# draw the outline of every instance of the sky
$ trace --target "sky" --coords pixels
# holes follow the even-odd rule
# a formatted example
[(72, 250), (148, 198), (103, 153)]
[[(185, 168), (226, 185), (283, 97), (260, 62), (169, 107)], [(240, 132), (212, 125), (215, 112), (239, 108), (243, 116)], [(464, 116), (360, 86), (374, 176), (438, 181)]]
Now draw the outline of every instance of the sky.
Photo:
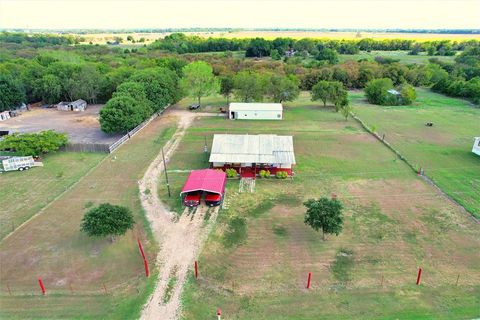
[(118, 0), (0, 0), (0, 28), (45, 29), (70, 29), (74, 28), (91, 29), (99, 28), (118, 29), (145, 28), (219, 27), (244, 28), (370, 28), (384, 29), (389, 28), (420, 29), (480, 29), (480, 0), (322, 0), (254, 0), (188, 0), (140, 0), (136, 1)]

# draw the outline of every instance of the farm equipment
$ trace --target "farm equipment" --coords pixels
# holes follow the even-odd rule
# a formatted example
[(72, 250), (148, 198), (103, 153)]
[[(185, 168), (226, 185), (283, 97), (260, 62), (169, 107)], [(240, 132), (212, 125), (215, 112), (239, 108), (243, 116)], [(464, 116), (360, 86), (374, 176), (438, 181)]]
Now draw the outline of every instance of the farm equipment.
[(33, 157), (29, 156), (24, 157), (14, 156), (0, 156), (0, 172), (12, 171), (16, 170), (20, 171), (27, 170), (34, 166), (34, 161)]
[(430, 127), (434, 126), (433, 125), (433, 123), (432, 122), (428, 122), (424, 124), (427, 126)]

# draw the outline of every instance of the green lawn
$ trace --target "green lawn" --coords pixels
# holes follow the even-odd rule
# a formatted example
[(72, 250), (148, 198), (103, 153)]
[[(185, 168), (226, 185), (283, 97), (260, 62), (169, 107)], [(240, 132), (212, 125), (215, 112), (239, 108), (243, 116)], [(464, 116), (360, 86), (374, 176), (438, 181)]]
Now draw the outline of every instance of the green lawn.
[(380, 56), (388, 58), (396, 59), (401, 60), (398, 62), (405, 64), (414, 64), (412, 63), (421, 64), (427, 64), (430, 58), (437, 58), (442, 61), (447, 62), (454, 62), (454, 56), (429, 56), (424, 52), (417, 55), (409, 55), (407, 51), (375, 51), (367, 52), (363, 51), (359, 53), (351, 55), (352, 54), (343, 54), (339, 55), (340, 63), (348, 60), (356, 60), (365, 59), (373, 61), (376, 56)]
[[(480, 297), (479, 257), (475, 254), (480, 246), (480, 231), (469, 215), (460, 210), (418, 177), (388, 149), (367, 133), (353, 120), (346, 121), (338, 114), (311, 101), (305, 92), (296, 102), (287, 104), (284, 121), (229, 121), (219, 118), (200, 118), (189, 130), (170, 162), (169, 175), (174, 196), (169, 199), (164, 188), (159, 191), (161, 197), (175, 210), (182, 210), (178, 194), (188, 173), (179, 171), (207, 167), (203, 149), (205, 136), (210, 147), (213, 133), (272, 133), (293, 135), (297, 164), (294, 180), (257, 180), (255, 194), (238, 193), (238, 180), (229, 180), (227, 186), (228, 209), (221, 209), (216, 223), (199, 257), (200, 277), (198, 281), (190, 278), (183, 295), (183, 319), (205, 319), (212, 315), (219, 306), (227, 319), (391, 319), (429, 319), (474, 318), (480, 315), (477, 307)], [(344, 231), (337, 237), (331, 236), (323, 243), (321, 236), (303, 223), (304, 208), (301, 203), (310, 197), (329, 196), (335, 192), (346, 207)], [(421, 287), (414, 286), (418, 266), (422, 266), (424, 273)], [(308, 291), (304, 288), (308, 271), (313, 273), (312, 289)], [(454, 284), (459, 273), (461, 275), (458, 287)]]
[(59, 152), (46, 156), (42, 161), (45, 166), (22, 172), (14, 171), (0, 174), (0, 193), (1, 197), (0, 218), (0, 239), (1, 239), (40, 210), (53, 200), (70, 186), (76, 182), (104, 158), (107, 154), (97, 153), (88, 153)]
[[(480, 218), (480, 157), (472, 153), (473, 137), (480, 136), (480, 108), (476, 107), (464, 100), (451, 98), (423, 89), (417, 89), (418, 98), (413, 106), (384, 107), (371, 105), (367, 103), (362, 92), (350, 93), (355, 113), (370, 126), (375, 126), (377, 132), (381, 135), (385, 134), (385, 139), (401, 152), (408, 159), (419, 167), (424, 168), (426, 175), (434, 180), (440, 187), (444, 191), (460, 203), (474, 215)], [(434, 122), (434, 127), (426, 127), (425, 122)]]
[[(134, 319), (138, 317), (141, 308), (152, 289), (157, 275), (153, 266), (158, 248), (153, 239), (138, 196), (138, 181), (174, 131), (175, 121), (168, 117), (160, 117), (152, 122), (145, 128), (111, 155), (74, 187), (52, 203), (42, 214), (37, 216), (0, 243), (0, 258), (1, 264), (0, 275), (1, 289), (0, 302), (0, 318), (11, 319), (40, 318), (47, 319), (60, 318), (67, 319)], [(107, 239), (88, 237), (79, 230), (81, 220), (88, 207), (105, 202), (127, 206), (132, 210), (136, 223), (134, 229), (112, 243)], [(137, 244), (137, 237), (142, 241), (152, 270), (152, 277), (145, 281), (143, 265)], [(37, 277), (42, 277), (48, 292), (47, 297), (38, 297), (39, 293)], [(10, 297), (6, 283), (13, 293)], [(108, 292), (104, 293), (104, 283)]]

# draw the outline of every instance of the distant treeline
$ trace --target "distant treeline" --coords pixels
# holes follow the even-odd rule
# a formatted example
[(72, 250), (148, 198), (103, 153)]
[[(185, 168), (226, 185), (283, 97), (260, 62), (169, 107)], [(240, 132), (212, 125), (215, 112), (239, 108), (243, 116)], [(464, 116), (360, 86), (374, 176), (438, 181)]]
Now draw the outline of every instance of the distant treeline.
[(417, 54), (421, 52), (427, 52), (431, 55), (455, 55), (455, 51), (463, 50), (468, 46), (480, 44), (478, 40), (458, 41), (443, 40), (435, 41), (419, 42), (414, 40), (404, 39), (392, 39), (376, 40), (368, 38), (357, 40), (318, 39), (306, 38), (297, 40), (283, 37), (272, 40), (268, 40), (261, 38), (245, 39), (209, 38), (205, 38), (197, 36), (188, 36), (182, 33), (175, 33), (158, 40), (151, 44), (151, 47), (177, 53), (190, 53), (232, 51), (246, 50), (246, 57), (255, 57), (270, 56), (275, 49), (280, 55), (289, 50), (293, 50), (301, 54), (305, 54), (316, 56), (322, 49), (327, 48), (335, 50), (341, 54), (355, 54), (361, 51), (387, 51), (410, 50), (412, 54)]
[(63, 35), (62, 36), (49, 34), (40, 34), (38, 33), (32, 34), (17, 32), (13, 33), (9, 32), (2, 32), (0, 35), (0, 43), (16, 43), (18, 44), (27, 43), (35, 47), (39, 47), (53, 45), (66, 45), (77, 44), (84, 40), (80, 37), (72, 36), (71, 35), (67, 36)]

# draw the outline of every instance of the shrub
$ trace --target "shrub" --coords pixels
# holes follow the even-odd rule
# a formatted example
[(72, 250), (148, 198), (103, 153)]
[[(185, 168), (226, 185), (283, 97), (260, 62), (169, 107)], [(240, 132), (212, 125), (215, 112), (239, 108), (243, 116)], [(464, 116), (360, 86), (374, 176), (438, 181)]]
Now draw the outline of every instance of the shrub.
[(226, 171), (225, 171), (228, 178), (233, 178), (237, 176), (237, 173), (235, 169), (234, 169), (228, 168), (230, 169), (226, 169)]
[(0, 143), (0, 150), (8, 150), (6, 149), (14, 150), (18, 155), (29, 156), (39, 156), (46, 153), (56, 151), (61, 147), (65, 145), (68, 141), (66, 134), (56, 132), (52, 130), (49, 130), (38, 133), (25, 133), (23, 134), (15, 133), (11, 135), (7, 135)]
[(259, 174), (261, 178), (269, 178), (271, 174), (269, 170), (260, 170)]
[(277, 171), (275, 175), (277, 179), (286, 179), (288, 177), (288, 173), (285, 171)]
[(116, 236), (125, 234), (127, 230), (132, 229), (135, 222), (131, 212), (128, 208), (107, 203), (103, 203), (96, 207), (89, 210), (84, 217), (81, 224), (81, 230), (90, 236), (101, 237), (110, 236), (113, 242), (114, 237)]

